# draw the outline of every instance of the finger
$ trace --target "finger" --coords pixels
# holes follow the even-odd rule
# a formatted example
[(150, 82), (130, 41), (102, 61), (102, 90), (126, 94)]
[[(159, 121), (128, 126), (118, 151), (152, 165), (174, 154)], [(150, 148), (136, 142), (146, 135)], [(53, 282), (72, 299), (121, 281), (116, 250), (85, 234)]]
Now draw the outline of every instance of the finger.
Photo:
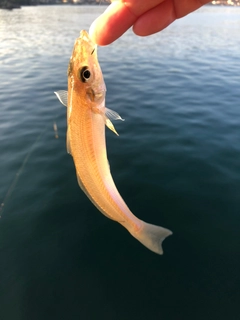
[(160, 4), (162, 2), (166, 0), (121, 0), (124, 4), (134, 15), (139, 17), (140, 16), (144, 13)]
[(145, 36), (161, 31), (178, 18), (180, 18), (195, 10), (199, 8), (203, 5), (209, 2), (209, 0), (195, 0), (191, 1), (187, 0), (166, 0), (154, 8), (148, 11), (138, 18), (138, 20), (134, 23), (133, 30), (137, 35), (141, 36)]
[(93, 41), (99, 45), (105, 45), (109, 44), (114, 41), (118, 38), (132, 26), (139, 16), (148, 10), (156, 6), (156, 5), (165, 0), (150, 0), (146, 1), (136, 0), (121, 0), (116, 1), (112, 0), (112, 4), (108, 7), (104, 13), (94, 21), (90, 27), (89, 32), (91, 37)]
[(147, 36), (155, 33), (165, 28), (170, 24), (176, 19), (176, 16), (173, 4), (173, 1), (169, 0), (165, 1), (154, 8), (148, 11), (137, 19), (133, 26), (133, 29), (134, 33), (140, 36)]
[(191, 0), (193, 1), (185, 0), (180, 0), (182, 1), (175, 0), (171, 0), (174, 4), (176, 16), (176, 18), (180, 18), (196, 10), (202, 6), (210, 2), (209, 0)]
[(90, 27), (89, 32), (90, 36), (94, 42), (100, 45), (107, 45), (111, 43), (121, 36), (125, 32), (132, 26), (137, 19), (137, 16), (132, 13), (122, 2), (113, 2), (102, 15), (101, 15), (94, 21)]

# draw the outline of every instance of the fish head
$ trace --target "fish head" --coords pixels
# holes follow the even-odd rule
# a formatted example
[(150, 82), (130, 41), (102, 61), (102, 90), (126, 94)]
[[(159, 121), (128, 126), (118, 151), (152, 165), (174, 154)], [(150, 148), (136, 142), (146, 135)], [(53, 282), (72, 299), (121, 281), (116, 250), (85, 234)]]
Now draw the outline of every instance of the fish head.
[(76, 39), (73, 50), (72, 55), (70, 59), (68, 70), (68, 81), (70, 88), (77, 92), (83, 98), (89, 100), (93, 104), (97, 106), (103, 102), (105, 98), (106, 87), (104, 81), (102, 73), (100, 66), (98, 62), (97, 51), (97, 45), (93, 43), (86, 30), (82, 30), (80, 33), (80, 37)]

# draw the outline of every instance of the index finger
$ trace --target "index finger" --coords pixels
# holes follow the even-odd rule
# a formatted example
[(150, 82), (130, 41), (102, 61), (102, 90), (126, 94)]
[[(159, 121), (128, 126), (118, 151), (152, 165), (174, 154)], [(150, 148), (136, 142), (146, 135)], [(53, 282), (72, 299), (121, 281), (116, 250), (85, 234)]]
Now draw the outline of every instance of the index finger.
[(121, 2), (116, 1), (112, 3), (106, 10), (106, 11), (95, 20), (90, 27), (89, 32), (90, 36), (94, 42), (100, 45), (105, 45), (109, 44), (118, 38), (132, 26), (137, 19), (137, 17)]
[(132, 0), (126, 1), (115, 1), (111, 3), (104, 13), (95, 20), (92, 24), (89, 31), (91, 37), (93, 41), (100, 45), (105, 45), (109, 44), (118, 38), (124, 33), (135, 23), (139, 16), (148, 10), (154, 7), (158, 4), (165, 0), (150, 0), (146, 1)]

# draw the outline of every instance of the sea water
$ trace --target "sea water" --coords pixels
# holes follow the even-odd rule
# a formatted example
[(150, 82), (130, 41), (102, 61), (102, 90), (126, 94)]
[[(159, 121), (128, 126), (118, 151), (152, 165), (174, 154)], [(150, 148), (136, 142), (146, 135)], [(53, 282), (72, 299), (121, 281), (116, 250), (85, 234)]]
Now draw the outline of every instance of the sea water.
[[(99, 48), (99, 59), (107, 85), (107, 107), (117, 111), (126, 121), (114, 123), (120, 136), (107, 131), (107, 149), (112, 175), (123, 198), (136, 216), (148, 222), (167, 227), (173, 231), (173, 235), (165, 240), (163, 257), (152, 253), (135, 240), (124, 228), (103, 216), (92, 204), (78, 186), (72, 159), (66, 152), (66, 110), (55, 97), (54, 91), (67, 88), (67, 68), (73, 45), (81, 29), (88, 29), (91, 23), (106, 7), (100, 6), (39, 6), (10, 11), (0, 10), (0, 194), (0, 258), (0, 316), (1, 320), (52, 319), (97, 319), (206, 320), (239, 319), (240, 283), (240, 78), (240, 8), (207, 6), (174, 23), (159, 34), (144, 38), (136, 37), (131, 30), (111, 45)], [(58, 130), (58, 139), (53, 127), (54, 123)]]

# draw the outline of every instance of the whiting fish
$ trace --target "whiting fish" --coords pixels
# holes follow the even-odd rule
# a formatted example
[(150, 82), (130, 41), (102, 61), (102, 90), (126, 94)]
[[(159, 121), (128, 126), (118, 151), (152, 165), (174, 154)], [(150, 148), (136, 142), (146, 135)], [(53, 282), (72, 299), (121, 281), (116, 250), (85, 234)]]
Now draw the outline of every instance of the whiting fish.
[(129, 231), (131, 235), (152, 251), (159, 254), (163, 254), (162, 245), (162, 241), (168, 236), (172, 234), (170, 230), (157, 226), (149, 224), (137, 218), (130, 210), (119, 193), (112, 178), (107, 157), (105, 137), (105, 125), (112, 131), (117, 134), (111, 120), (123, 120), (118, 113), (105, 107), (105, 99), (106, 89), (101, 69), (98, 62), (97, 53), (97, 47), (91, 40), (87, 32), (82, 30), (78, 39), (76, 39), (68, 69), (68, 91), (61, 90), (55, 93), (63, 105), (67, 106), (67, 151), (72, 155), (75, 165), (78, 182), (81, 188), (99, 211), (109, 218), (119, 223)]

